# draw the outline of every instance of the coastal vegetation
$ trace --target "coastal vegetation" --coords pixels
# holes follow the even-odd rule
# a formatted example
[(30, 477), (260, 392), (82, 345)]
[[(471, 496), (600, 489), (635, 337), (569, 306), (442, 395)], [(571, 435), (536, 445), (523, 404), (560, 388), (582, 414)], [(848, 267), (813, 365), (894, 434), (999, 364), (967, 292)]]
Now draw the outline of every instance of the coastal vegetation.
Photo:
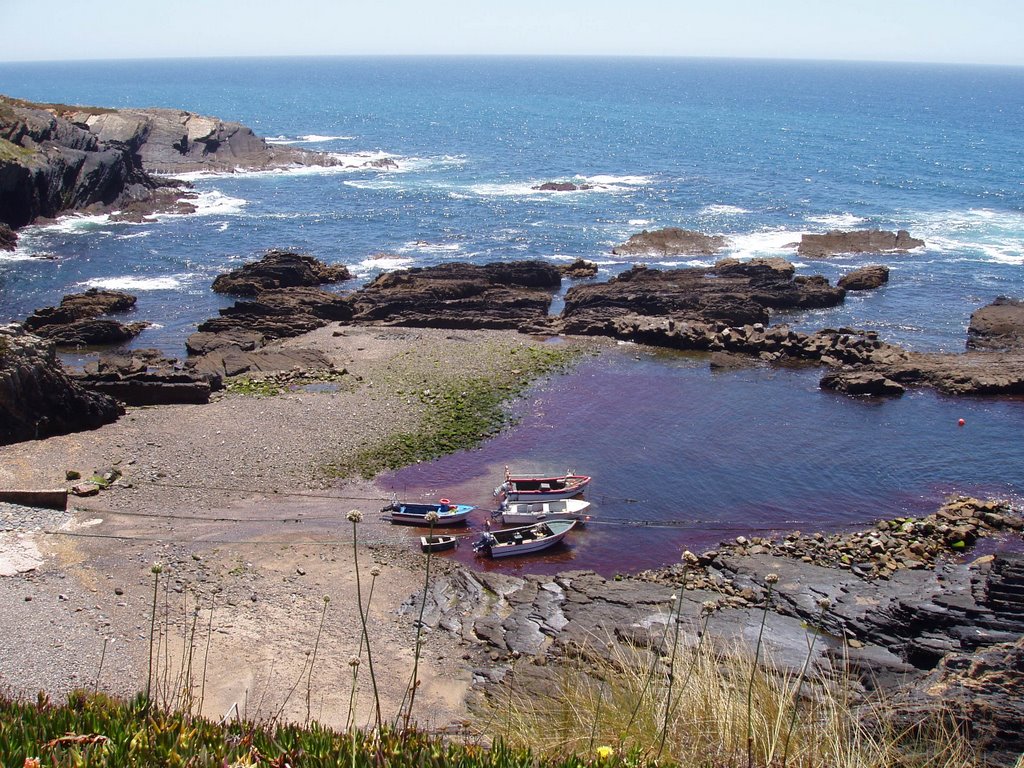
[(513, 422), (513, 417), (504, 404), (519, 395), (538, 378), (563, 370), (581, 355), (581, 348), (565, 346), (524, 347), (510, 349), (508, 365), (497, 375), (463, 377), (456, 371), (448, 371), (435, 377), (425, 376), (411, 381), (397, 393), (404, 398), (407, 405), (422, 408), (423, 415), (418, 429), (399, 433), (382, 441), (370, 443), (354, 456), (326, 467), (327, 474), (337, 477), (361, 476), (369, 478), (380, 472), (429, 460), (475, 446)]

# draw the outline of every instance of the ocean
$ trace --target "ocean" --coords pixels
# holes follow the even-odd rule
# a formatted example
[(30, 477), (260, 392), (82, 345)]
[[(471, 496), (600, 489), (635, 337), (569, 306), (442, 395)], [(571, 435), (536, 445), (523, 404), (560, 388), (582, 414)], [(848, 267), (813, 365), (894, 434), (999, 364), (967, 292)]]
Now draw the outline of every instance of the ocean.
[[(137, 317), (157, 322), (132, 343), (183, 356), (186, 335), (230, 300), (209, 291), (214, 276), (272, 248), (293, 248), (351, 268), (360, 284), (383, 270), (456, 261), (475, 262), (536, 258), (562, 263), (581, 257), (598, 263), (603, 280), (640, 261), (662, 268), (713, 263), (705, 258), (615, 258), (610, 249), (642, 229), (678, 226), (728, 236), (731, 257), (782, 256), (795, 261), (800, 274), (823, 274), (832, 281), (856, 266), (883, 261), (892, 271), (886, 288), (849, 296), (842, 307), (776, 317), (804, 331), (842, 324), (877, 329), (884, 339), (920, 351), (961, 351), (971, 312), (1000, 295), (1024, 297), (1024, 69), (889, 64), (663, 59), (410, 57), (256, 59), (0, 64), (0, 93), (36, 101), (120, 107), (173, 107), (241, 122), (269, 140), (339, 154), (355, 165), (384, 156), (398, 169), (308, 169), (189, 177), (199, 195), (200, 212), (144, 224), (111, 223), (105, 216), (75, 217), (24, 230), (17, 252), (0, 256), (0, 321), (18, 320), (70, 292), (96, 287), (123, 289), (138, 295)], [(712, 375), (701, 357), (623, 353), (540, 387), (523, 407), (521, 426), (476, 450), (384, 479), (405, 493), (475, 494), (485, 504), (504, 464), (593, 473), (595, 517), (626, 522), (614, 535), (589, 533), (550, 561), (590, 568), (618, 551), (640, 566), (664, 561), (682, 546), (706, 546), (739, 527), (825, 529), (932, 509), (947, 492), (993, 493), (1020, 499), (1024, 490), (1024, 401), (951, 399), (923, 390), (884, 404), (855, 401), (818, 391), (816, 371), (745, 371)], [(907, 229), (927, 245), (909, 254), (798, 260), (792, 247), (802, 234), (837, 228)], [(533, 189), (545, 181), (573, 181), (593, 189), (559, 194)]]

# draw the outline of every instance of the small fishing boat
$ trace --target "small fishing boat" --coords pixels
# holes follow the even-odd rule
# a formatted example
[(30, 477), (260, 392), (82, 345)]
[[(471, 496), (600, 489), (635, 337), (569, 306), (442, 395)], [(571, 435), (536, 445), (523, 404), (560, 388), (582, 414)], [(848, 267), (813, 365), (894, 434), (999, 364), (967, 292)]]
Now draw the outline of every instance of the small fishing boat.
[(504, 525), (527, 525), (539, 522), (555, 520), (574, 520), (581, 525), (585, 524), (591, 517), (584, 512), (590, 507), (590, 502), (579, 499), (563, 499), (543, 502), (506, 502), (496, 513)]
[(505, 471), (505, 481), (494, 490), (494, 497), (500, 497), (509, 502), (529, 502), (550, 501), (571, 498), (582, 493), (591, 480), (590, 476), (573, 474), (570, 470), (565, 475), (554, 477), (543, 477), (528, 475), (513, 475), (506, 466)]
[(454, 548), (458, 545), (458, 536), (451, 534), (437, 534), (433, 535), (420, 537), (421, 549), (425, 552), (435, 552), (442, 551)]
[(576, 524), (576, 520), (553, 520), (532, 525), (493, 531), (485, 531), (474, 547), (476, 554), (494, 558), (527, 554), (547, 549), (559, 543)]
[(437, 516), (437, 520), (433, 522), (433, 526), (443, 526), (464, 523), (475, 506), (462, 504), (455, 504), (446, 499), (441, 499), (437, 504), (400, 502), (396, 499), (381, 509), (382, 513), (388, 515), (391, 523), (402, 523), (423, 526), (432, 525), (426, 519), (427, 513), (434, 512)]

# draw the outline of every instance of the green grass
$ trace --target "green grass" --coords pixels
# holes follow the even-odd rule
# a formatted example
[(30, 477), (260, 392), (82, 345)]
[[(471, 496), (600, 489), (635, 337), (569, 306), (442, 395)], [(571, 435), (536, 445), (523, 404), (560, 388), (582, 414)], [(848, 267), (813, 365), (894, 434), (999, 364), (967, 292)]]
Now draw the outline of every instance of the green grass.
[(288, 374), (284, 376), (279, 375), (253, 376), (245, 374), (225, 380), (225, 389), (226, 393), (255, 397), (270, 397), (303, 388), (308, 385), (313, 384), (345, 381), (345, 373), (337, 371), (307, 371), (300, 375)]
[(232, 721), (224, 724), (150, 707), (141, 695), (130, 702), (76, 691), (65, 704), (52, 705), (42, 697), (37, 703), (0, 698), (0, 762), (3, 766), (73, 768), (100, 766), (107, 768), (157, 766), (199, 768), (224, 768), (228, 766), (264, 766), (280, 768), (389, 766), (393, 768), (577, 768), (590, 765), (615, 766), (627, 764), (618, 759), (582, 758), (570, 754), (557, 759), (540, 759), (527, 749), (510, 750), (500, 743), (488, 746), (478, 743), (463, 743), (416, 731), (335, 731), (315, 722), (308, 726)]
[(35, 153), (31, 150), (15, 144), (5, 139), (0, 138), (0, 162), (8, 161), (9, 162), (22, 162), (33, 157)]
[(398, 393), (417, 402), (425, 408), (425, 415), (418, 430), (400, 433), (367, 446), (353, 457), (342, 459), (324, 469), (329, 476), (344, 477), (359, 475), (369, 478), (384, 470), (394, 469), (429, 460), (475, 446), (498, 433), (513, 421), (505, 406), (507, 402), (520, 395), (539, 377), (566, 369), (580, 354), (579, 350), (542, 347), (525, 347), (513, 351), (507, 367), (499, 376), (467, 378), (453, 381), (450, 377), (437, 380), (422, 380), (413, 388)]

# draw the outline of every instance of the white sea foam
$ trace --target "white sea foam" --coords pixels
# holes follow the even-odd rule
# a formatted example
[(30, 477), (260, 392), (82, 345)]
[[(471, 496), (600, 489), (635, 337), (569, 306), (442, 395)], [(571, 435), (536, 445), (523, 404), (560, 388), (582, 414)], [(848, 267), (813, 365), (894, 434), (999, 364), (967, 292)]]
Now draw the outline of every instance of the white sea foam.
[(20, 245), (13, 251), (0, 251), (0, 262), (9, 261), (18, 261), (31, 260), (38, 257), (35, 252), (28, 249), (23, 249)]
[(906, 215), (907, 227), (913, 235), (925, 239), (927, 249), (947, 254), (961, 254), (971, 260), (1014, 265), (1024, 265), (1024, 213), (979, 208), (960, 211), (949, 211), (910, 213)]
[(652, 177), (640, 175), (620, 175), (601, 174), (592, 176), (578, 176), (583, 182), (603, 187), (615, 187), (628, 186), (630, 187), (650, 185), (653, 181)]
[(702, 216), (711, 216), (715, 217), (724, 216), (733, 216), (751, 213), (750, 210), (737, 206), (725, 204), (713, 204), (705, 207), (698, 213)]
[(185, 283), (195, 276), (192, 272), (151, 278), (144, 278), (132, 276), (125, 276), (105, 278), (96, 278), (81, 282), (79, 285), (89, 288), (96, 288), (105, 290), (147, 291), (154, 290), (172, 290), (180, 288)]
[(652, 220), (648, 219), (632, 219), (627, 222), (630, 226), (637, 227), (645, 227), (652, 224)]
[(103, 227), (110, 223), (110, 214), (85, 215), (79, 214), (74, 214), (62, 217), (54, 222), (42, 225), (35, 225), (25, 228), (24, 233), (29, 234), (37, 232), (52, 232), (69, 234), (73, 233), (94, 231)]
[(390, 271), (407, 267), (415, 263), (414, 259), (391, 254), (378, 254), (369, 257), (361, 261), (357, 266), (359, 272), (364, 274), (370, 271)]
[(143, 238), (150, 236), (152, 233), (151, 229), (147, 231), (118, 235), (117, 239), (121, 240), (125, 240)]
[(461, 250), (462, 246), (456, 243), (433, 243), (426, 241), (419, 240), (407, 242), (395, 250), (399, 253), (423, 252), (432, 253), (436, 253), (457, 252)]
[(763, 231), (730, 235), (728, 250), (730, 255), (736, 258), (747, 258), (782, 255), (792, 255), (795, 249), (795, 244), (800, 241), (802, 232), (787, 230), (769, 230)]
[(293, 138), (282, 136), (272, 137), (266, 139), (267, 143), (273, 144), (284, 145), (323, 143), (334, 141), (351, 141), (356, 139), (356, 136), (342, 135), (327, 135), (309, 134)]
[(850, 213), (842, 213), (817, 216), (809, 216), (804, 219), (808, 222), (821, 225), (829, 229), (848, 229), (864, 223), (868, 220)]

